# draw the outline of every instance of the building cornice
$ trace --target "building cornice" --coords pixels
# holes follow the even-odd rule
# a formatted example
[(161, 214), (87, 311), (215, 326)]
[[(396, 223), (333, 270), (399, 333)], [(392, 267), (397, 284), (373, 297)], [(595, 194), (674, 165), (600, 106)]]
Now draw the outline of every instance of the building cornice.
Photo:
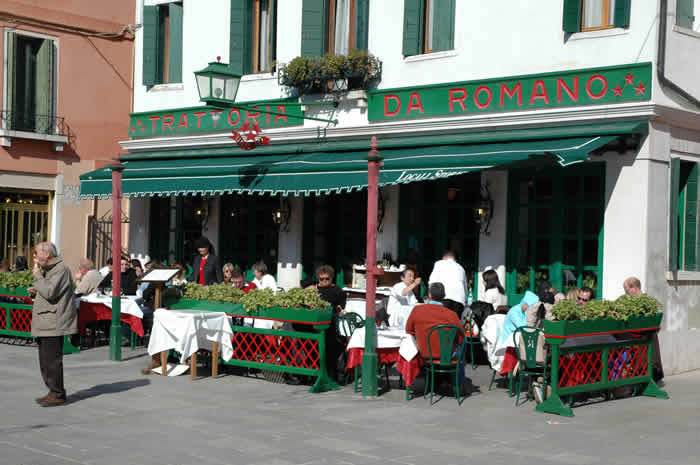
[[(266, 130), (265, 134), (271, 138), (272, 144), (297, 143), (321, 139), (338, 141), (367, 138), (373, 136), (388, 136), (395, 137), (403, 135), (421, 136), (491, 130), (522, 129), (533, 127), (545, 127), (573, 125), (597, 121), (606, 122), (633, 120), (653, 119), (658, 116), (659, 106), (649, 102), (557, 109), (551, 110), (485, 114), (461, 117), (437, 118), (372, 123), (356, 126), (343, 126), (330, 128), (318, 127), (303, 127), (272, 129)], [(135, 139), (120, 142), (121, 146), (130, 152), (221, 146), (233, 146), (229, 131), (215, 133), (181, 136)]]

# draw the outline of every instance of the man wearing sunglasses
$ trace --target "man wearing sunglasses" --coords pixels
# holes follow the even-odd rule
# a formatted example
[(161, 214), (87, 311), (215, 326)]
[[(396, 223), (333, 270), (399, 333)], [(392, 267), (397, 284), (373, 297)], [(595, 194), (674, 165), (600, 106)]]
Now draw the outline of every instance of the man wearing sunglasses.
[(577, 296), (576, 298), (577, 304), (581, 306), (585, 306), (588, 302), (594, 298), (594, 293), (592, 289), (588, 287), (583, 287), (578, 290)]
[[(329, 265), (322, 265), (317, 268), (316, 273), (316, 277), (318, 281), (316, 287), (322, 299), (330, 303), (334, 311), (333, 316), (333, 322), (330, 328), (337, 328), (336, 320), (340, 312), (345, 308), (346, 302), (346, 296), (344, 292), (333, 283), (334, 273), (334, 269)], [(339, 339), (337, 332), (331, 329), (326, 331), (327, 365), (327, 370), (329, 375), (332, 379), (337, 380), (337, 362), (339, 357), (343, 351), (342, 343)]]

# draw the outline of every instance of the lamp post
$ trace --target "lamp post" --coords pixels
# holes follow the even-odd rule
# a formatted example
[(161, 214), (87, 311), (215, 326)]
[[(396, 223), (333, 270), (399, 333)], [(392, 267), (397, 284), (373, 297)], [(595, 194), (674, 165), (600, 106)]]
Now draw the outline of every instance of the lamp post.
[(121, 311), (121, 273), (120, 269), (121, 257), (121, 208), (122, 186), (122, 175), (123, 165), (121, 165), (118, 153), (115, 162), (111, 167), (112, 173), (112, 265), (112, 313), (110, 333), (110, 360), (117, 361), (121, 361), (121, 343), (122, 333), (120, 317)]
[(374, 397), (378, 395), (377, 383), (378, 365), (378, 356), (376, 350), (377, 339), (376, 326), (376, 276), (383, 274), (383, 269), (376, 267), (376, 259), (377, 223), (379, 173), (382, 159), (377, 148), (376, 136), (372, 136), (370, 150), (368, 154), (368, 192), (366, 249), (367, 253), (366, 264), (366, 309), (365, 332), (365, 349), (362, 361), (362, 397)]

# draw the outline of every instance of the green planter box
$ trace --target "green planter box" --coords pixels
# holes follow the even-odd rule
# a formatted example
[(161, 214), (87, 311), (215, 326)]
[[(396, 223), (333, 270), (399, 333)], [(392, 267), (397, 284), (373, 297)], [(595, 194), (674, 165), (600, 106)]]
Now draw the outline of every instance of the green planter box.
[(329, 323), (332, 318), (332, 308), (311, 310), (303, 309), (283, 308), (277, 307), (262, 309), (248, 315), (240, 304), (182, 299), (170, 307), (172, 309), (190, 309), (219, 312), (246, 317), (255, 317), (286, 321), (314, 324)]
[(543, 329), (546, 336), (574, 337), (579, 335), (611, 332), (633, 330), (640, 330), (660, 326), (663, 314), (658, 312), (656, 315), (648, 316), (634, 316), (625, 321), (608, 318), (603, 319), (564, 321), (543, 321)]
[(24, 296), (28, 296), (27, 288), (25, 287), (11, 288), (0, 287), (0, 295)]

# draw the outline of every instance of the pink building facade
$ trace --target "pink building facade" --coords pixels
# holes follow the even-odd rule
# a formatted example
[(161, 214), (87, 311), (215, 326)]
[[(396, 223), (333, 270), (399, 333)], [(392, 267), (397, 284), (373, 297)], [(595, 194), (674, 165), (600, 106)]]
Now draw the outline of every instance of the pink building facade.
[(3, 57), (0, 75), (0, 260), (7, 259), (11, 265), (18, 254), (30, 257), (32, 247), (40, 240), (50, 240), (57, 244), (68, 265), (75, 270), (81, 257), (91, 255), (98, 263), (106, 260), (102, 252), (108, 248), (107, 220), (111, 217), (109, 201), (79, 199), (79, 174), (104, 166), (121, 151), (118, 142), (128, 131), (128, 115), (132, 108), (134, 7), (130, 2), (97, 2), (89, 0), (4, 0), (0, 6), (0, 51)]

